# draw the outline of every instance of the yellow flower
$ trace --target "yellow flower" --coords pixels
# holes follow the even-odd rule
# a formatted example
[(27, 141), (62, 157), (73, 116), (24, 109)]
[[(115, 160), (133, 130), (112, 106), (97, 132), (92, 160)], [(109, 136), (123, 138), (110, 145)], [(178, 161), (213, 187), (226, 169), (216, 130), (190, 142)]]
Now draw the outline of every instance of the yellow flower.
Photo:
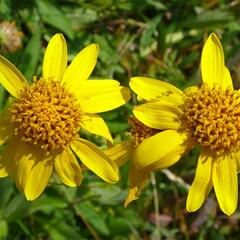
[(28, 200), (33, 200), (39, 196), (45, 188), (51, 175), (53, 168), (62, 182), (69, 186), (75, 186), (80, 185), (82, 178), (81, 168), (75, 156), (76, 154), (83, 164), (101, 178), (111, 184), (119, 180), (117, 165), (96, 146), (90, 142), (79, 137), (78, 132), (80, 128), (104, 137), (112, 142), (110, 133), (103, 119), (96, 114), (116, 108), (124, 104), (130, 98), (129, 89), (120, 86), (116, 80), (87, 80), (95, 66), (99, 50), (97, 44), (91, 44), (78, 53), (71, 63), (67, 68), (67, 49), (66, 42), (62, 34), (55, 34), (50, 41), (46, 50), (43, 63), (43, 76), (37, 82), (35, 78), (34, 83), (30, 86), (20, 72), (4, 57), (0, 56), (0, 82), (9, 93), (15, 98), (10, 106), (4, 113), (0, 120), (0, 144), (6, 143), (6, 147), (0, 159), (0, 177), (10, 176), (14, 179), (19, 190), (23, 192)]
[[(160, 131), (149, 127), (145, 125), (134, 117), (131, 116), (129, 119), (129, 123), (131, 127), (130, 132), (131, 140), (122, 142), (111, 147), (103, 151), (108, 155), (110, 159), (111, 159), (120, 167), (125, 164), (128, 160), (133, 158), (134, 153), (136, 150), (139, 144), (146, 140), (148, 138), (154, 135)], [(128, 195), (123, 206), (128, 207), (129, 203), (139, 198), (141, 192), (147, 180), (149, 179), (150, 175), (149, 176), (150, 171), (147, 169), (137, 169), (132, 161), (129, 173), (129, 190)]]
[[(130, 178), (130, 185), (135, 186), (135, 196), (133, 189), (130, 187), (130, 195), (128, 201), (138, 196), (145, 180), (143, 176), (151, 171), (166, 168), (174, 164), (188, 151), (194, 146), (199, 145), (202, 150), (199, 157), (194, 180), (188, 194), (186, 206), (187, 210), (191, 212), (200, 208), (205, 198), (213, 187), (221, 209), (225, 214), (230, 215), (236, 210), (238, 195), (237, 170), (239, 170), (240, 156), (240, 91), (234, 90), (230, 74), (224, 62), (224, 53), (220, 42), (216, 35), (212, 33), (208, 38), (203, 48), (201, 60), (201, 71), (203, 84), (199, 87), (192, 87), (188, 88), (183, 92), (175, 87), (165, 82), (153, 79), (142, 77), (135, 77), (130, 80), (130, 85), (133, 91), (137, 93), (138, 97), (147, 102), (135, 107), (133, 111), (136, 118), (146, 126), (160, 131), (143, 140), (135, 149), (133, 155), (133, 160), (135, 167), (131, 174), (134, 179), (135, 183)], [(140, 176), (138, 170), (140, 170)]]

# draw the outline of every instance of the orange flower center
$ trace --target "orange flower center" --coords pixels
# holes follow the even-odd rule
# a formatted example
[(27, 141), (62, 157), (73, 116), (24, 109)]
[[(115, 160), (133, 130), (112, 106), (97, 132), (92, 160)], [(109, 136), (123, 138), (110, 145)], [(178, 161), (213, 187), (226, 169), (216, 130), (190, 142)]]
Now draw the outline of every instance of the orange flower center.
[(70, 93), (56, 81), (47, 81), (41, 78), (39, 81), (35, 81), (30, 87), (26, 87), (20, 94), (19, 98), (13, 103), (10, 109), (11, 117), (11, 123), (13, 123), (15, 127), (15, 134), (20, 136), (23, 142), (39, 146), (47, 155), (51, 152), (60, 152), (66, 148), (79, 130), (81, 117), (81, 109), (73, 95)]
[(186, 98), (183, 111), (183, 116), (182, 120), (184, 128), (189, 130), (191, 134), (201, 146), (208, 148), (217, 154), (220, 154), (238, 151), (240, 150), (240, 91), (228, 89), (227, 90), (223, 90), (215, 88), (211, 89), (204, 85), (197, 91), (189, 93), (186, 93)]
[(159, 132), (159, 130), (152, 128), (149, 127), (145, 125), (137, 119), (135, 117), (131, 116), (128, 121), (131, 127), (130, 132), (131, 137), (133, 138), (134, 146), (135, 147), (136, 147), (144, 140), (154, 135)]

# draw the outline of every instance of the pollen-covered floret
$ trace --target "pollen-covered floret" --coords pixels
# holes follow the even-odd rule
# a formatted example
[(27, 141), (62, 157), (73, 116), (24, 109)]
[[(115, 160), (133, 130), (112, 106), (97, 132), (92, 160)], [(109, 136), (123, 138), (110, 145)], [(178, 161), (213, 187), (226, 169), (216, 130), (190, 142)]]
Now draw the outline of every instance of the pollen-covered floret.
[(157, 129), (151, 128), (145, 125), (136, 118), (132, 116), (131, 116), (128, 121), (131, 127), (130, 132), (130, 134), (133, 139), (134, 146), (137, 147), (141, 142), (150, 137), (154, 135), (160, 131)]
[(66, 90), (58, 81), (47, 81), (41, 78), (39, 81), (35, 81), (33, 85), (24, 89), (20, 94), (19, 98), (13, 103), (10, 109), (11, 117), (11, 123), (13, 123), (15, 127), (15, 134), (21, 137), (22, 141), (38, 146), (47, 154), (51, 152), (60, 152), (68, 146), (70, 142), (77, 133), (80, 127), (81, 113), (80, 107), (73, 95)]
[(227, 90), (223, 90), (215, 88), (211, 89), (204, 84), (198, 91), (186, 94), (185, 104), (184, 104), (182, 120), (184, 128), (188, 130), (201, 146), (206, 147), (218, 154), (239, 151), (240, 149), (240, 91), (228, 89)]

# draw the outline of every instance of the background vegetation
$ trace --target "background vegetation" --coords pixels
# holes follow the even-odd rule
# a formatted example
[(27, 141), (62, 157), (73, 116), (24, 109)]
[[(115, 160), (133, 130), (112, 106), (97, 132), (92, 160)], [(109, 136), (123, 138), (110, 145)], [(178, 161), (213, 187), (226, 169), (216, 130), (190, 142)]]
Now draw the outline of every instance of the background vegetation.
[[(15, 21), (19, 31), (23, 32), (21, 49), (11, 53), (1, 51), (3, 55), (13, 62), (23, 73), (31, 83), (33, 75), (41, 76), (41, 66), (45, 47), (51, 36), (57, 32), (63, 32), (68, 42), (69, 60), (81, 49), (89, 43), (96, 42), (100, 47), (100, 57), (91, 78), (113, 78), (119, 80), (123, 85), (127, 85), (130, 77), (140, 75), (165, 80), (183, 89), (187, 86), (200, 83), (199, 61), (203, 44), (209, 34), (214, 31), (221, 39), (224, 49), (227, 64), (230, 69), (236, 88), (240, 87), (240, 4), (238, 0), (227, 1), (221, 0), (189, 1), (127, 0), (9, 0), (0, 0), (0, 21)], [(185, 205), (188, 188), (193, 179), (198, 151), (194, 151), (169, 170), (153, 173), (139, 200), (130, 204), (126, 210), (123, 203), (128, 191), (127, 184), (129, 164), (121, 168), (121, 181), (115, 185), (107, 185), (91, 173), (85, 172), (83, 184), (77, 188), (64, 187), (54, 176), (43, 195), (34, 202), (27, 202), (22, 194), (17, 191), (13, 182), (8, 179), (0, 179), (0, 239), (51, 239), (55, 240), (72, 239), (112, 239), (117, 240), (132, 239), (207, 239), (237, 239), (239, 235), (239, 211), (231, 217), (226, 217), (219, 209), (214, 194), (210, 194), (204, 206), (199, 211), (190, 214), (186, 212)], [(127, 116), (131, 114), (132, 102), (117, 110), (103, 114), (116, 142), (127, 137), (124, 132), (128, 130)], [(0, 105), (2, 110), (8, 96), (1, 87), (0, 92)], [(104, 140), (98, 137), (85, 135), (100, 146), (104, 146)]]

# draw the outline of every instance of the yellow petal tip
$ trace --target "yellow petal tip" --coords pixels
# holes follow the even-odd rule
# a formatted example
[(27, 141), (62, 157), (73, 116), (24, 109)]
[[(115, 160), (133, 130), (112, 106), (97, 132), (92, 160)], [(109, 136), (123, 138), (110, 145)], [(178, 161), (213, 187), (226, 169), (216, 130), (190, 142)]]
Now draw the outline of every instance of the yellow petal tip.
[(127, 198), (124, 203), (124, 207), (127, 208), (129, 204), (133, 201), (137, 200), (139, 197), (139, 189), (135, 187), (133, 189), (132, 187), (129, 191)]

